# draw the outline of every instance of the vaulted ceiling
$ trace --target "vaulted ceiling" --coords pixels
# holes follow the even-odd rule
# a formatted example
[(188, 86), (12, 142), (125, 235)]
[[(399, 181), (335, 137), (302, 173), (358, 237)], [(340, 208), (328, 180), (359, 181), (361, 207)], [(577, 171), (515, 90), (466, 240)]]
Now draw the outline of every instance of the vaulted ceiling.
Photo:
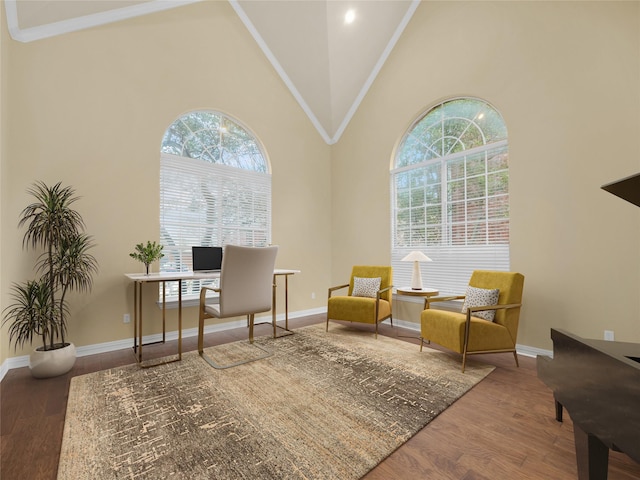
[[(322, 137), (329, 145), (337, 142), (410, 19), (421, 0), (228, 0), (231, 5)], [(28, 42), (155, 12), (180, 7), (200, 0), (5, 0), (8, 28), (13, 39), (23, 42)]]

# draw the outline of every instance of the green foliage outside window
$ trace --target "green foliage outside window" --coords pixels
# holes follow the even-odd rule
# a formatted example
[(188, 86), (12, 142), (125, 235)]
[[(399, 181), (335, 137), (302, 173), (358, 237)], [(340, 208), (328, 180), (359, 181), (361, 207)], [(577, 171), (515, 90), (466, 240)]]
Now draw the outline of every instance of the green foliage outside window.
[(399, 247), (422, 247), (438, 245), (462, 245), (509, 244), (508, 221), (509, 217), (508, 202), (509, 188), (507, 131), (501, 116), (492, 106), (481, 100), (470, 98), (461, 98), (442, 103), (431, 110), (414, 124), (401, 143), (396, 158), (396, 172), (393, 176), (395, 191), (394, 225), (395, 229), (394, 246)]

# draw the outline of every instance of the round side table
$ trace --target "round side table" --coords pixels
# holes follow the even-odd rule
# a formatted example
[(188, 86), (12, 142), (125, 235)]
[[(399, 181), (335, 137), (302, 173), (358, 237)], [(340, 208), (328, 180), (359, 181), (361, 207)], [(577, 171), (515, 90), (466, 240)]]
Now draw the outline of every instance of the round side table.
[(439, 295), (439, 291), (431, 288), (413, 289), (410, 287), (399, 287), (395, 290), (397, 290), (397, 295), (406, 296), (419, 296), (425, 298), (425, 309), (428, 305), (428, 297), (435, 296)]
[[(428, 306), (428, 297), (435, 296), (439, 295), (439, 291), (431, 288), (413, 289), (410, 287), (397, 287), (396, 290), (396, 294), (402, 296), (414, 296), (424, 297), (424, 308), (426, 309)], [(420, 337), (398, 335), (398, 337), (409, 338), (416, 338), (420, 339)]]

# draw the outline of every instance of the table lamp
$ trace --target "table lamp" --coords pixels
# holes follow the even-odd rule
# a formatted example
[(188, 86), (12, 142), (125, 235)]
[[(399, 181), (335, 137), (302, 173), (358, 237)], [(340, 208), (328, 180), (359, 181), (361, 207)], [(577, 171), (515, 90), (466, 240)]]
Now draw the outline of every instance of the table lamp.
[(411, 285), (411, 290), (423, 290), (422, 281), (420, 269), (420, 262), (427, 261), (429, 262), (433, 260), (431, 259), (423, 253), (419, 251), (412, 251), (400, 261), (413, 261), (413, 271)]

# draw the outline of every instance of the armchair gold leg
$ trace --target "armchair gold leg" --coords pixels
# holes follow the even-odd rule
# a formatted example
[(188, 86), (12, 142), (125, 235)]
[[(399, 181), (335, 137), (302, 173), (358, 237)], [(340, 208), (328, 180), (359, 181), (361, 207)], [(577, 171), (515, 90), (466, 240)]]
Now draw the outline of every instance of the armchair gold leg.
[(204, 319), (201, 311), (199, 316), (198, 335), (198, 351), (201, 355), (203, 351), (203, 345), (204, 323)]
[(516, 365), (519, 369), (519, 363), (517, 355), (517, 353), (515, 350), (513, 353), (514, 355)]
[(467, 355), (466, 350), (463, 354), (462, 363), (462, 373), (464, 373), (465, 369), (466, 361), (466, 357)]
[(421, 336), (420, 341), (421, 339), (420, 344), (420, 352), (424, 351), (423, 350), (423, 346), (424, 340)]
[(249, 341), (252, 345), (254, 342), (254, 314), (249, 314), (247, 317), (249, 325)]

